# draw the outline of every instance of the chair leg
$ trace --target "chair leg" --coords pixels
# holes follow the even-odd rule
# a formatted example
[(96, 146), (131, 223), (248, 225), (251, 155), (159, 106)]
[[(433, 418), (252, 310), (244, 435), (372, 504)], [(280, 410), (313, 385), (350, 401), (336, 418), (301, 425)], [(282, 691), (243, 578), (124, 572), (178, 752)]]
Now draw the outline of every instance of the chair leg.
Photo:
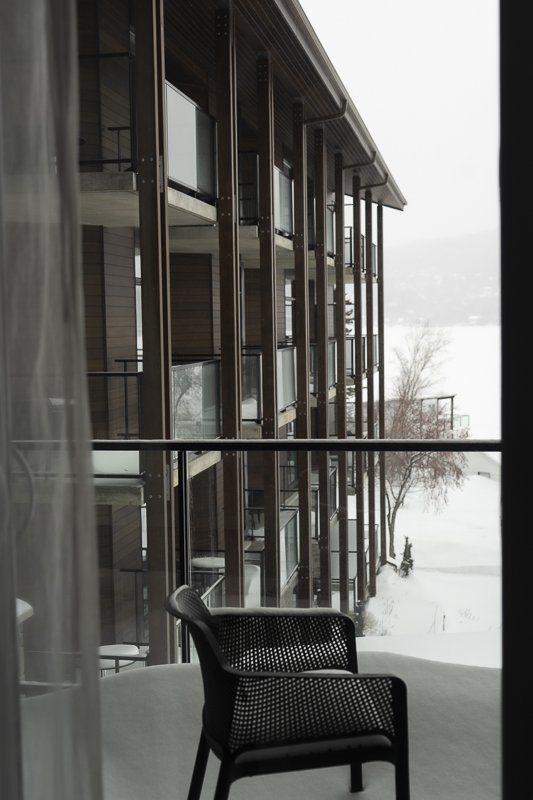
[(216, 787), (214, 798), (214, 800), (227, 800), (232, 779), (232, 762), (227, 760), (222, 760)]
[(400, 758), (396, 761), (395, 768), (395, 776), (396, 800), (410, 800), (409, 768), (407, 759)]
[(204, 733), (202, 729), (198, 748), (188, 795), (188, 800), (199, 800), (201, 793), (209, 752), (209, 747)]
[(362, 764), (359, 762), (354, 762), (350, 764), (350, 792), (354, 793), (362, 791), (363, 789)]

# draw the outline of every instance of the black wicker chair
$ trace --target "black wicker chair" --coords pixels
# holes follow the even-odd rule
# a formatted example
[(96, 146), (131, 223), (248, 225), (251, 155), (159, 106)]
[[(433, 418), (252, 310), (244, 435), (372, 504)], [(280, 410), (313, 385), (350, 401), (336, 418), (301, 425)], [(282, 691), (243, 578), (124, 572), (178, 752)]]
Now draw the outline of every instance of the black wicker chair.
[(193, 589), (184, 585), (167, 598), (166, 607), (171, 614), (187, 624), (199, 656), (204, 688), (203, 726), (187, 800), (199, 800), (210, 748), (221, 761), (214, 800), (227, 800), (231, 783), (239, 777), (345, 764), (350, 766), (351, 792), (362, 791), (362, 762), (389, 761), (395, 766), (396, 800), (409, 800), (408, 742), (406, 688), (403, 680), (391, 675), (358, 675), (354, 624), (348, 616), (326, 609), (217, 609), (210, 612)]

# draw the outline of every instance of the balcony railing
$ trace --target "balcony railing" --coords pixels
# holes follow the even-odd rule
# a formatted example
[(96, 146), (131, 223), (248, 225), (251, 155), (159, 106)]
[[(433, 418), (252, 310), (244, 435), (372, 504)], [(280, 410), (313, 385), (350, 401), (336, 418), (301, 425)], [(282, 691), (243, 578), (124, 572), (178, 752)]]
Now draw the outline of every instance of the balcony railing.
[(141, 388), (142, 372), (137, 371), (135, 363), (135, 371), (128, 369), (129, 362), (125, 359), (123, 371), (93, 371), (87, 373), (92, 427), (94, 438), (103, 439), (124, 439), (139, 438), (140, 434), (141, 412)]
[(291, 178), (283, 173), (278, 168), (274, 168), (274, 219), (276, 231), (285, 236), (292, 236), (293, 232), (293, 182)]
[[(263, 414), (262, 401), (262, 352), (257, 348), (248, 348), (242, 355), (242, 418), (244, 422), (261, 422)], [(277, 394), (278, 410), (283, 411), (296, 402), (295, 347), (283, 346), (277, 349)]]
[[(346, 356), (346, 374), (353, 378), (356, 372), (356, 364), (355, 337), (349, 336), (345, 340)], [(363, 375), (367, 370), (367, 338), (365, 334), (361, 340), (361, 360)], [(379, 368), (379, 338), (378, 334), (374, 334), (372, 339), (373, 345), (373, 362), (375, 368)]]
[(257, 153), (251, 152), (240, 152), (238, 158), (238, 171), (239, 221), (241, 225), (257, 225), (259, 216), (259, 198), (258, 194), (259, 176), (258, 172), (259, 168), (259, 159)]
[(219, 362), (212, 360), (174, 365), (171, 370), (171, 398), (173, 413), (173, 435), (175, 439), (182, 438), (215, 439), (220, 435)]
[(243, 422), (255, 422), (260, 423), (262, 419), (262, 355), (260, 351), (256, 350), (248, 350), (242, 353), (241, 360), (242, 384), (242, 418)]
[[(353, 233), (353, 228), (350, 226), (345, 226), (344, 233), (344, 253), (345, 267), (348, 269), (352, 269), (354, 265)], [(361, 234), (360, 241), (360, 262), (362, 271), (364, 272), (366, 268), (365, 259), (365, 236)]]
[[(135, 111), (138, 100), (135, 88), (135, 55), (133, 51), (91, 54), (80, 56), (80, 78), (81, 82), (98, 80), (103, 87), (112, 87), (114, 95), (119, 95), (123, 102), (107, 105), (108, 123), (103, 129), (90, 123), (90, 117), (85, 123), (85, 114), (82, 106), (80, 120), (80, 139), (79, 162), (82, 170), (137, 171), (138, 163)], [(167, 81), (165, 89), (166, 97), (166, 129), (168, 153), (168, 173), (169, 181), (203, 199), (211, 201), (216, 197), (216, 121), (203, 111), (191, 100)]]
[(113, 94), (121, 97), (122, 102), (107, 105), (106, 110), (107, 124), (103, 126), (94, 124), (93, 116), (82, 106), (80, 110), (79, 160), (81, 171), (101, 170), (106, 171), (137, 171), (137, 151), (135, 117), (135, 56), (133, 50), (87, 54), (80, 55), (79, 64), (79, 73), (81, 87), (98, 82), (104, 91), (112, 87)]
[[(330, 339), (328, 343), (328, 388), (332, 388), (336, 386), (337, 376), (336, 351), (337, 343), (335, 339)], [(315, 395), (318, 391), (318, 356), (317, 349), (318, 345), (315, 343), (310, 343), (310, 392)]]
[[(235, 564), (235, 541), (219, 539), (220, 496), (217, 486), (219, 469), (212, 470), (213, 486), (211, 495), (204, 480), (194, 489), (196, 477), (187, 479), (187, 453), (203, 448), (202, 440), (93, 442), (94, 450), (134, 450), (141, 452), (153, 450), (178, 452), (178, 485), (184, 490), (178, 511), (180, 531), (189, 531), (180, 547), (180, 554), (176, 566), (176, 582), (193, 582), (203, 593), (209, 592), (211, 605), (217, 605), (232, 601), (234, 597), (235, 575), (226, 570), (229, 548)], [(288, 459), (286, 475), (279, 480), (295, 498), (298, 494), (296, 483), (298, 470), (295, 452), (330, 453), (330, 479), (336, 470), (335, 454), (342, 452), (383, 453), (419, 452), (424, 453), (483, 452), (500, 451), (501, 444), (492, 440), (456, 440), (447, 438), (439, 440), (272, 440), (215, 440), (209, 446), (213, 452), (226, 452), (229, 445), (233, 453), (247, 453), (261, 470), (264, 465), (257, 461), (263, 451), (277, 451)], [(376, 524), (370, 533), (368, 526), (364, 527), (361, 543), (364, 549), (364, 572), (359, 576), (357, 561), (357, 521), (354, 517), (354, 498), (347, 497), (348, 523), (348, 539), (346, 549), (340, 552), (334, 494), (331, 481), (327, 499), (330, 516), (328, 547), (331, 558), (331, 568), (323, 574), (315, 541), (310, 556), (312, 565), (314, 602), (321, 602), (328, 587), (324, 582), (324, 574), (328, 576), (331, 599), (334, 604), (342, 564), (348, 577), (350, 611), (359, 609), (366, 597), (365, 588), (374, 584), (384, 553), (380, 527)], [(146, 594), (145, 569), (150, 570), (150, 557), (139, 570), (131, 570), (141, 576), (136, 587), (124, 570), (126, 597), (131, 618), (123, 622), (124, 635), (145, 641), (146, 622), (150, 609), (150, 598)], [(298, 502), (285, 503), (284, 497), (281, 502), (289, 513), (280, 528), (295, 520), (279, 541), (281, 575), (282, 581), (288, 581), (292, 573), (295, 577), (284, 600), (290, 600), (291, 594), (299, 579), (300, 554), (297, 548), (297, 537), (300, 510)], [(256, 525), (255, 542), (253, 536), (244, 542), (244, 599), (248, 605), (260, 603), (259, 586), (261, 570), (266, 568), (263, 560), (264, 542)], [(311, 483), (313, 539), (318, 538), (321, 503), (325, 500), (318, 496), (317, 473), (313, 469)], [(256, 496), (244, 502), (260, 506), (260, 498)], [(350, 599), (356, 590), (357, 609), (351, 607)], [(190, 514), (192, 523), (188, 529), (185, 514)], [(143, 618), (136, 621), (135, 614), (141, 614)]]
[(328, 255), (333, 256), (335, 253), (335, 213), (329, 206), (326, 210), (326, 246)]
[(296, 402), (296, 364), (295, 366), (296, 350), (294, 347), (278, 348), (277, 355), (277, 390), (278, 410), (282, 411), (292, 405)]
[[(345, 226), (344, 233), (344, 253), (345, 267), (349, 269), (353, 268), (354, 264), (353, 245), (353, 228), (350, 226)], [(366, 272), (366, 251), (365, 236), (361, 234), (360, 257), (361, 269), (363, 273)], [(372, 263), (372, 273), (374, 277), (377, 277), (377, 246), (372, 242), (372, 253), (371, 257)]]
[[(241, 225), (257, 225), (259, 218), (259, 155), (254, 152), (239, 152), (239, 220)], [(284, 236), (291, 237), (293, 233), (293, 182), (291, 178), (275, 166), (273, 183), (274, 197), (274, 224), (276, 232)]]
[(216, 162), (215, 151), (216, 125), (214, 119), (204, 112), (192, 101), (167, 81), (166, 86), (166, 127), (168, 150), (168, 174), (169, 180), (201, 197), (212, 200), (216, 195)]
[[(326, 207), (326, 252), (331, 257), (335, 255), (335, 213), (332, 208)], [(308, 197), (308, 244), (310, 249), (314, 249), (316, 244), (315, 203), (314, 197)]]

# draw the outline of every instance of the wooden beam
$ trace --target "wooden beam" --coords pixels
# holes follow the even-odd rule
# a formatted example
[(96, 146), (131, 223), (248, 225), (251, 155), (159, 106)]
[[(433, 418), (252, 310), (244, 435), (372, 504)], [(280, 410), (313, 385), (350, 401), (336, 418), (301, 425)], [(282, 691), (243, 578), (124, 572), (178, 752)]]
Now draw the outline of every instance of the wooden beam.
[[(372, 249), (372, 193), (368, 188), (365, 192), (365, 236), (366, 246), (365, 255), (366, 269), (365, 284), (366, 290), (367, 384), (367, 438), (371, 439), (375, 438), (374, 425), (375, 420), (374, 405), (375, 400), (374, 385), (374, 348), (373, 344), (374, 326), (374, 314), (373, 287), (374, 283)], [(368, 521), (369, 561), (368, 589), (370, 596), (374, 596), (376, 591), (376, 548), (375, 525), (375, 456), (374, 452), (369, 452), (367, 472)]]
[[(218, 173), (218, 226), (220, 274), (221, 374), (222, 433), (224, 438), (232, 439), (240, 437), (242, 412), (241, 389), (240, 270), (238, 224), (237, 91), (235, 20), (232, 0), (218, 0), (215, 14), (216, 52), (217, 157)], [(244, 574), (243, 541), (244, 523), (242, 477), (242, 460), (240, 454), (226, 452), (223, 457), (225, 570), (226, 604), (240, 606), (244, 599)]]
[[(262, 388), (263, 417), (262, 438), (273, 439), (278, 437), (277, 366), (276, 268), (276, 259), (274, 239), (274, 106), (272, 65), (269, 55), (261, 55), (257, 61), (258, 144), (259, 158), (259, 252), (261, 299)], [(266, 452), (262, 454), (264, 473), (263, 489), (264, 493), (264, 528), (265, 532), (264, 573), (265, 605), (279, 607), (280, 595), (279, 460), (278, 453)]]
[[(363, 366), (362, 305), (362, 282), (363, 278), (361, 252), (361, 206), (360, 199), (361, 183), (359, 175), (355, 174), (352, 181), (353, 203), (353, 240), (354, 284), (354, 332), (355, 366), (354, 391), (355, 397), (355, 436), (358, 440), (363, 438)], [(355, 459), (356, 503), (356, 539), (357, 561), (357, 597), (359, 604), (366, 600), (366, 572), (364, 546), (364, 521), (365, 517), (364, 500), (364, 463), (362, 451), (356, 451)]]
[[(325, 138), (323, 126), (315, 128), (314, 137), (315, 191), (315, 237), (317, 328), (316, 332), (317, 362), (317, 434), (319, 438), (328, 438), (329, 434), (328, 338), (328, 295), (326, 220), (327, 186), (327, 167)], [(326, 607), (331, 606), (331, 563), (330, 540), (329, 454), (329, 452), (318, 453), (319, 490), (319, 527), (320, 592), (319, 605)]]
[[(304, 103), (299, 100), (293, 104), (293, 170), (294, 192), (294, 232), (293, 236), (295, 275), (295, 330), (297, 401), (296, 408), (296, 437), (301, 438), (310, 438), (309, 355), (309, 282), (308, 259), (307, 176), (307, 140), (304, 122)], [(310, 490), (311, 474), (310, 453), (301, 451), (297, 454), (299, 506), (299, 577), (297, 591), (297, 602), (300, 607), (310, 607), (313, 599), (313, 586), (311, 564), (311, 494)]]
[[(337, 344), (337, 381), (336, 386), (337, 422), (337, 438), (347, 438), (346, 385), (346, 348), (345, 277), (344, 238), (344, 178), (342, 153), (336, 153), (335, 158), (335, 263), (336, 275), (335, 298), (335, 332)], [(348, 511), (347, 506), (348, 487), (347, 482), (347, 456), (344, 452), (338, 454), (338, 475), (339, 497), (338, 522), (339, 548), (339, 574), (340, 610), (346, 613), (349, 609)]]
[[(378, 412), (379, 432), (379, 438), (386, 438), (385, 423), (385, 345), (384, 288), (383, 222), (383, 206), (380, 201), (377, 206), (377, 272), (378, 306), (377, 310), (378, 318), (379, 384)], [(385, 452), (380, 452), (378, 457), (379, 463), (380, 533), (380, 562), (383, 566), (387, 560), (387, 531), (386, 508), (385, 459)]]
[[(168, 249), (166, 146), (164, 115), (165, 74), (164, 69), (164, 17), (162, 0), (135, 1), (136, 54), (135, 63), (136, 90), (144, 102), (136, 105), (137, 120), (140, 251), (142, 280), (141, 284), (144, 358), (142, 389), (142, 435), (147, 438), (168, 438), (171, 434), (170, 380), (171, 376), (170, 281)], [(164, 599), (176, 586), (176, 550), (174, 520), (174, 494), (171, 483), (172, 467), (171, 454), (146, 452), (143, 458), (143, 468), (146, 478), (147, 537), (150, 664), (174, 662), (176, 655), (175, 626), (164, 608)]]

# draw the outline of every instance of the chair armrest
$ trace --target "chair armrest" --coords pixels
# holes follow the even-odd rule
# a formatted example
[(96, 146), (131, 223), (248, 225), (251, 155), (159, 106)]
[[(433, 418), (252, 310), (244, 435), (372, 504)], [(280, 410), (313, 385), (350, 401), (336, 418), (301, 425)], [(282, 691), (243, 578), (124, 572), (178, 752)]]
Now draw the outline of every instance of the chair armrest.
[(407, 741), (407, 705), (405, 684), (399, 677), (389, 675), (297, 675), (290, 673), (273, 675), (266, 673), (243, 674), (233, 670), (234, 676), (233, 716), (227, 746), (232, 753), (252, 747), (270, 746), (372, 735), (384, 735), (396, 747), (398, 738)]
[(213, 613), (218, 645), (231, 666), (244, 671), (287, 672), (298, 672), (321, 669), (337, 669), (357, 672), (355, 636), (355, 627), (352, 620), (346, 615), (327, 609), (234, 609), (222, 608)]

